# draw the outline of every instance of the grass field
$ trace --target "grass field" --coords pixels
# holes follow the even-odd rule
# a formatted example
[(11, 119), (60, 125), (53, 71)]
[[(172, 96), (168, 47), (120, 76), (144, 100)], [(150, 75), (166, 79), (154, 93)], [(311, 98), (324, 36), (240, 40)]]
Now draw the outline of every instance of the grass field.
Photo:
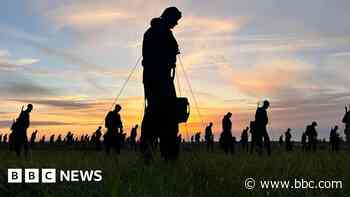
[[(217, 149), (215, 153), (207, 153), (204, 146), (191, 147), (186, 151), (182, 151), (179, 161), (171, 162), (165, 162), (157, 155), (154, 162), (149, 165), (145, 164), (138, 153), (124, 150), (119, 156), (112, 154), (108, 157), (104, 152), (59, 149), (55, 150), (33, 150), (30, 159), (26, 160), (16, 157), (13, 153), (9, 154), (6, 149), (0, 150), (0, 197), (10, 197), (14, 196), (27, 197), (37, 197), (46, 196), (65, 197), (124, 196), (198, 197), (261, 196), (342, 196), (346, 197), (350, 196), (350, 152), (342, 151), (336, 154), (332, 154), (325, 148), (315, 154), (296, 151), (292, 153), (287, 153), (282, 150), (275, 150), (271, 157), (259, 156), (255, 154), (251, 155), (239, 151), (233, 155), (226, 155)], [(79, 183), (33, 184), (7, 184), (7, 168), (42, 168), (75, 169), (87, 170), (92, 169), (101, 169), (104, 173), (102, 182)], [(244, 186), (244, 180), (249, 177), (254, 178), (257, 183), (261, 179), (289, 180), (294, 178), (312, 180), (342, 180), (342, 189), (273, 189), (267, 190), (259, 189), (247, 190)]]

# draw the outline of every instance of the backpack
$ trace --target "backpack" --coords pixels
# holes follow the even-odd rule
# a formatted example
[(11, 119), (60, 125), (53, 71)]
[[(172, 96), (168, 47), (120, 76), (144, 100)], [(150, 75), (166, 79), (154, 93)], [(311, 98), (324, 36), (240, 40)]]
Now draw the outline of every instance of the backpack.
[(190, 105), (187, 98), (183, 97), (177, 97), (175, 103), (175, 117), (178, 123), (187, 122), (187, 121), (189, 117), (190, 111)]

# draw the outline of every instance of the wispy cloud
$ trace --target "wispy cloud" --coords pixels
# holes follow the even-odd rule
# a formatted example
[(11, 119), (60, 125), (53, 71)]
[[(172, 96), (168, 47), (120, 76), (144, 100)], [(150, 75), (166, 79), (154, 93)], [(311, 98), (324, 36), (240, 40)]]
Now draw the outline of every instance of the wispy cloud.
[(16, 71), (17, 69), (22, 68), (25, 66), (31, 65), (39, 62), (40, 60), (36, 58), (14, 58), (9, 51), (4, 49), (0, 49), (0, 70), (12, 71)]
[(300, 60), (289, 58), (277, 58), (269, 60), (260, 60), (253, 65), (248, 66), (244, 69), (245, 68), (237, 68), (233, 66), (227, 65), (224, 67), (222, 67), (221, 74), (227, 78), (230, 78), (233, 86), (237, 88), (244, 93), (248, 95), (262, 97), (271, 96), (275, 95), (281, 91), (289, 88), (302, 86), (305, 81), (314, 67), (313, 65), (304, 62)]

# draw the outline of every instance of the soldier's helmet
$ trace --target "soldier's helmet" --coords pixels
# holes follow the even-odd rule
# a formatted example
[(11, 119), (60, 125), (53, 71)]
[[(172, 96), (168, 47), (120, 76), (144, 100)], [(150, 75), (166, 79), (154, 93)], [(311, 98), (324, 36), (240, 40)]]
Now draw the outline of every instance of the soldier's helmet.
[(27, 110), (30, 111), (33, 109), (33, 105), (32, 104), (28, 104), (27, 106)]
[(115, 110), (119, 112), (122, 108), (118, 103), (115, 107)]
[(182, 17), (182, 13), (180, 12), (178, 8), (174, 7), (169, 7), (165, 9), (161, 15), (161, 19), (162, 18), (166, 20), (178, 20)]

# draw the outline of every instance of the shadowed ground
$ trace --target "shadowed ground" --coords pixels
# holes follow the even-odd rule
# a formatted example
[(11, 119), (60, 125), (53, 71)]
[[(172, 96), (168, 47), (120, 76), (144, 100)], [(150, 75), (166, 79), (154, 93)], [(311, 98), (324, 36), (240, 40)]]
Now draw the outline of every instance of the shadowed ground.
[[(8, 155), (7, 150), (2, 149), (0, 153), (0, 196), (19, 196), (23, 197), (36, 196), (78, 197), (105, 196), (179, 196), (187, 197), (194, 196), (213, 196), (217, 197), (240, 196), (350, 196), (350, 153), (344, 150), (336, 154), (332, 154), (328, 151), (328, 147), (324, 144), (323, 149), (315, 154), (298, 152), (288, 153), (281, 150), (276, 150), (277, 146), (274, 147), (274, 151), (271, 157), (252, 155), (239, 152), (232, 156), (223, 154), (216, 148), (217, 152), (207, 153), (204, 146), (188, 146), (182, 152), (179, 160), (175, 162), (165, 162), (157, 155), (155, 163), (146, 166), (137, 153), (124, 150), (119, 156), (112, 154), (108, 157), (102, 152), (61, 149), (43, 150), (37, 149), (32, 152), (32, 158), (28, 160), (19, 159), (13, 154)], [(101, 169), (103, 173), (103, 181), (98, 183), (67, 183), (45, 184), (7, 184), (7, 168), (46, 168), (69, 169)], [(313, 180), (343, 180), (343, 189), (326, 189), (322, 190), (304, 189), (248, 190), (244, 189), (244, 181), (247, 177), (280, 180), (298, 178)]]

